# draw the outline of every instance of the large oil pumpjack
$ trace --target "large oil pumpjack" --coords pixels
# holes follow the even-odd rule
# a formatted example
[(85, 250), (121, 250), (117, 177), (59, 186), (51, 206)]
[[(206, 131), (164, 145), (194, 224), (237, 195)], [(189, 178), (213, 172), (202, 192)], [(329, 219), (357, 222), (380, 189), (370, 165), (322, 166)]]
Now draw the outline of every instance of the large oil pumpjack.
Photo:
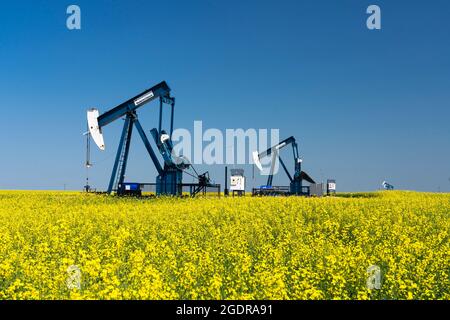
[[(170, 95), (171, 90), (165, 81), (164, 81), (100, 115), (99, 110), (94, 108), (87, 111), (89, 134), (100, 150), (106, 150), (103, 135), (103, 128), (118, 119), (125, 118), (121, 136), (110, 180), (108, 186), (107, 193), (112, 194), (115, 190), (118, 195), (129, 194), (140, 194), (140, 184), (124, 182), (133, 128), (137, 130), (154, 165), (158, 174), (156, 178), (156, 195), (164, 195), (181, 196), (183, 192), (183, 173), (190, 169), (194, 170), (193, 176), (199, 180), (197, 184), (186, 184), (190, 189), (191, 197), (209, 187), (219, 188), (220, 194), (220, 185), (214, 185), (210, 183), (209, 175), (205, 173), (199, 175), (186, 158), (175, 155), (171, 138), (173, 133), (175, 98)], [(150, 132), (158, 150), (164, 161), (164, 165), (161, 165), (156, 154), (151, 145), (138, 119), (137, 110), (153, 100), (159, 100), (159, 122), (157, 128), (153, 128)], [(168, 132), (162, 128), (163, 110), (166, 104), (170, 107), (170, 128)]]

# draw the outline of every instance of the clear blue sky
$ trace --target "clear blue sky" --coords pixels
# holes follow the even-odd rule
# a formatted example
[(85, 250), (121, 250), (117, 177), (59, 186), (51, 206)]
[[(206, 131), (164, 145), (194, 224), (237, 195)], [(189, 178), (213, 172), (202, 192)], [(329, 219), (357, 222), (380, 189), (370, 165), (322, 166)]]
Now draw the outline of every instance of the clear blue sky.
[[(93, 106), (105, 111), (162, 80), (167, 80), (177, 99), (176, 127), (192, 128), (193, 120), (202, 120), (207, 128), (280, 128), (282, 137), (293, 135), (299, 140), (305, 170), (317, 179), (336, 178), (340, 191), (375, 190), (385, 178), (399, 189), (450, 191), (450, 2), (445, 0), (423, 1), (340, 0), (280, 1), (245, 0), (85, 1), (2, 1), (0, 8), (0, 103), (2, 114), (0, 130), (0, 189), (41, 189), (80, 189), (85, 183), (84, 152), (85, 110)], [(119, 122), (104, 128), (108, 151), (93, 150), (92, 186), (102, 189), (107, 185), (120, 130)], [(127, 180), (154, 182), (155, 171), (138, 138), (132, 144)], [(382, 8), (382, 31), (369, 31), (366, 27), (366, 7), (376, 3)], [(82, 12), (82, 31), (66, 30), (66, 7), (71, 4), (80, 5)], [(141, 112), (142, 123), (148, 131), (156, 124), (156, 104), (151, 104)], [(211, 172), (217, 183), (223, 183), (223, 167), (200, 167)], [(251, 180), (251, 168), (246, 168), (251, 184), (260, 185), (263, 179)], [(287, 180), (280, 174), (276, 184), (284, 184)]]

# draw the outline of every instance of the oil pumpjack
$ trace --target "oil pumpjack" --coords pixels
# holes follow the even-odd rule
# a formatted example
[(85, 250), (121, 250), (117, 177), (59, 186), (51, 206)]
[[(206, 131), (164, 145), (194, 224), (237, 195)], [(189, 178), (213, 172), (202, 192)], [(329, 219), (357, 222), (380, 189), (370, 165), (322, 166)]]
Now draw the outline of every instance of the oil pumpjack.
[[(156, 195), (164, 195), (182, 196), (183, 186), (182, 180), (184, 172), (191, 168), (195, 173), (194, 177), (198, 179), (198, 184), (189, 184), (192, 196), (209, 186), (218, 187), (220, 193), (220, 185), (211, 185), (208, 173), (198, 175), (187, 159), (183, 157), (176, 156), (173, 150), (172, 138), (174, 118), (175, 98), (170, 95), (171, 90), (167, 83), (163, 81), (104, 113), (99, 116), (99, 110), (94, 108), (87, 111), (88, 126), (90, 135), (100, 150), (106, 150), (103, 135), (103, 128), (109, 124), (125, 116), (125, 120), (107, 191), (110, 195), (115, 190), (119, 196), (134, 190), (139, 191), (139, 183), (128, 183), (124, 181), (133, 129), (137, 130), (154, 165), (158, 174), (156, 178)], [(158, 150), (164, 161), (162, 166), (145, 133), (138, 119), (137, 110), (154, 100), (159, 100), (159, 122), (157, 128), (153, 128), (150, 132)], [(166, 105), (170, 107), (170, 128), (168, 132), (162, 128), (163, 110)]]
[[(306, 172), (302, 171), (301, 164), (302, 166), (302, 160), (299, 155), (298, 145), (294, 137), (292, 136), (272, 147), (260, 153), (256, 151), (253, 152), (253, 161), (260, 171), (264, 171), (261, 163), (261, 159), (271, 156), (271, 164), (270, 171), (268, 175), (267, 185), (261, 187), (253, 190), (253, 195), (274, 195), (278, 194), (293, 195), (309, 195), (309, 188), (303, 186), (303, 181), (306, 181), (312, 184), (316, 183)], [(272, 185), (275, 166), (276, 160), (278, 160), (290, 181), (290, 185), (288, 189), (279, 187), (275, 187)], [(294, 158), (294, 176), (291, 175), (280, 155), (280, 150), (288, 145), (292, 145), (292, 149)]]

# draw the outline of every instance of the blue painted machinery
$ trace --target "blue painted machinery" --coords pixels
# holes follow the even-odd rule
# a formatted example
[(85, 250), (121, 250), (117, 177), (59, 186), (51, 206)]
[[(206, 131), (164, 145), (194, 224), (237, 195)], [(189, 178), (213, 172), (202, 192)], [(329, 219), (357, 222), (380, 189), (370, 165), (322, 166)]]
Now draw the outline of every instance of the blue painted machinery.
[[(87, 115), (88, 121), (89, 132), (93, 140), (101, 150), (105, 149), (102, 130), (106, 125), (124, 117), (125, 119), (113, 168), (107, 191), (109, 194), (116, 190), (118, 195), (129, 194), (139, 195), (141, 192), (138, 183), (126, 183), (124, 181), (132, 134), (134, 129), (136, 129), (158, 173), (156, 180), (156, 195), (167, 195), (180, 196), (182, 193), (182, 183), (183, 171), (189, 168), (190, 164), (182, 158), (174, 155), (171, 138), (173, 130), (175, 98), (170, 95), (170, 88), (164, 81), (108, 111), (100, 115), (98, 109), (93, 109), (89, 110)], [(153, 139), (160, 154), (164, 160), (163, 167), (160, 163), (138, 119), (137, 110), (148, 103), (155, 100), (159, 100), (159, 121), (158, 128), (154, 128), (150, 131)], [(165, 105), (170, 106), (170, 127), (169, 132), (162, 129), (163, 110)]]
[(385, 181), (383, 181), (382, 185), (385, 190), (394, 190), (394, 186)]
[[(279, 194), (300, 195), (309, 195), (309, 188), (303, 186), (303, 180), (313, 184), (316, 182), (305, 172), (301, 170), (302, 159), (299, 157), (298, 145), (294, 137), (292, 136), (263, 152), (259, 153), (255, 151), (253, 154), (253, 159), (256, 166), (262, 171), (261, 159), (271, 156), (272, 158), (270, 170), (268, 177), (267, 183), (268, 184), (252, 191), (254, 195), (275, 195)], [(272, 185), (276, 159), (279, 161), (290, 182), (289, 188), (281, 187), (275, 187)], [(288, 145), (292, 145), (294, 160), (294, 175), (291, 175), (280, 155), (280, 150)]]

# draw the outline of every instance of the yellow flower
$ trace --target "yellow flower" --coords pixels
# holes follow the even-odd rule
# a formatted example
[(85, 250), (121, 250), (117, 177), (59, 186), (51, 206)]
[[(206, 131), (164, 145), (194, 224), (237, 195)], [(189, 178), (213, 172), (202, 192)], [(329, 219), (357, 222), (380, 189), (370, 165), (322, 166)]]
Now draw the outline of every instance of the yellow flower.
[[(134, 199), (77, 193), (34, 191), (0, 191), (0, 299), (282, 299), (450, 299), (449, 265), (450, 195), (396, 191), (359, 194), (345, 194), (328, 198), (251, 198), (168, 198)], [(380, 288), (369, 288), (368, 270), (373, 265), (379, 271)], [(69, 266), (79, 269), (79, 287), (68, 287)]]

